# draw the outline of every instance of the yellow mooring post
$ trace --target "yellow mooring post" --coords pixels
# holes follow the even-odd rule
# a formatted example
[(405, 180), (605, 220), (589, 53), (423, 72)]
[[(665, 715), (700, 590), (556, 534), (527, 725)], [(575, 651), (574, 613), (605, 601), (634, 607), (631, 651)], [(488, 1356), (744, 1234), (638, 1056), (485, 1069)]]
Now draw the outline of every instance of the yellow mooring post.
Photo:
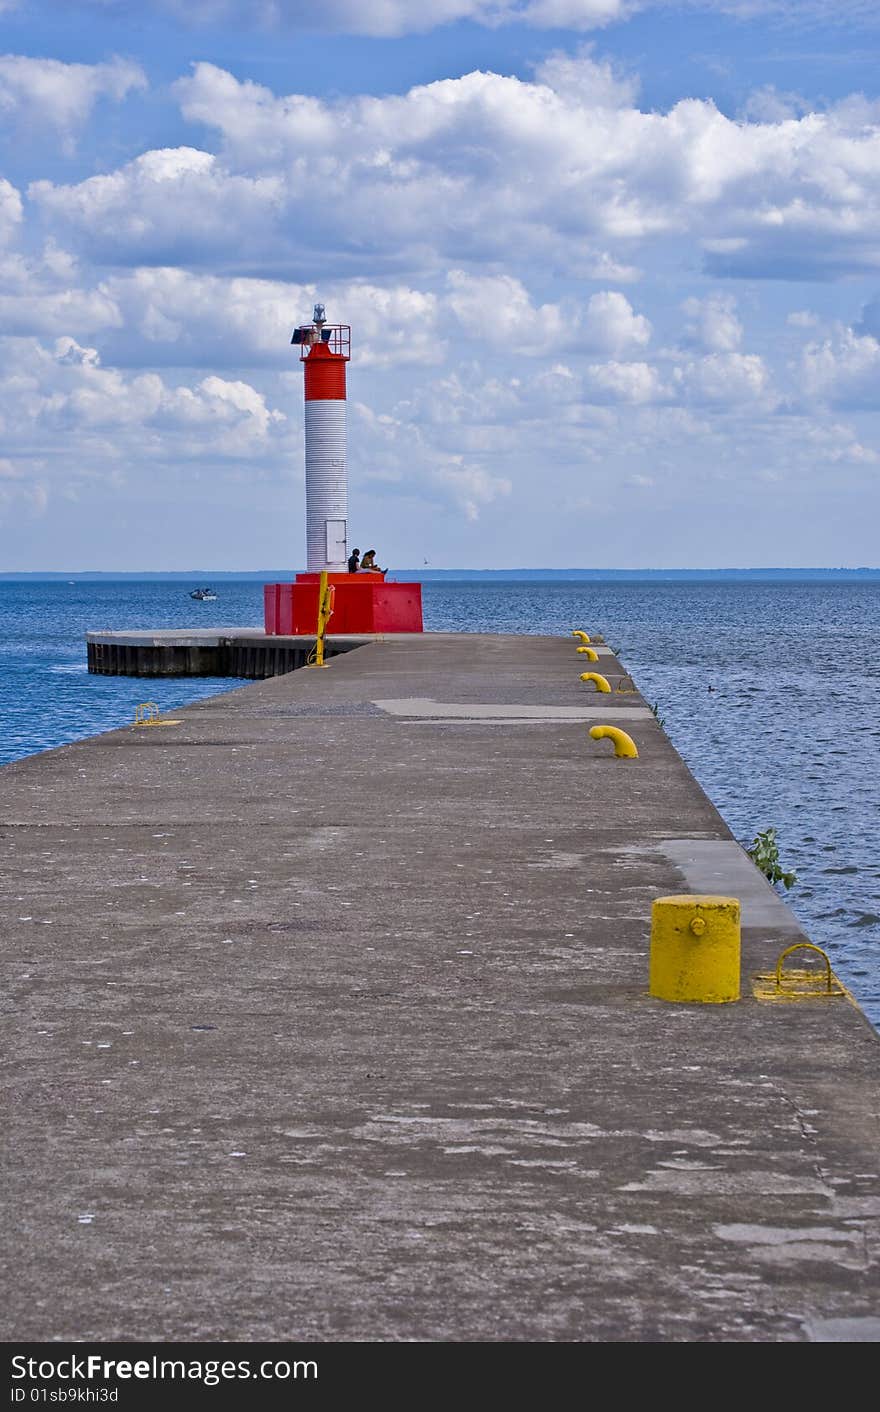
[(606, 677), (596, 672), (585, 672), (580, 674), (579, 680), (583, 682), (594, 682), (598, 693), (610, 693), (611, 689), (610, 685)]
[(652, 905), (649, 992), (656, 998), (676, 1002), (724, 1003), (738, 1000), (740, 996), (740, 902), (727, 896), (688, 894), (656, 898)]
[(306, 666), (323, 667), (327, 665), (324, 661), (324, 642), (327, 623), (333, 611), (333, 600), (334, 592), (332, 586), (328, 586), (328, 576), (327, 571), (321, 571), (319, 580), (318, 603), (318, 613), (316, 634), (315, 657), (314, 661), (308, 662)]

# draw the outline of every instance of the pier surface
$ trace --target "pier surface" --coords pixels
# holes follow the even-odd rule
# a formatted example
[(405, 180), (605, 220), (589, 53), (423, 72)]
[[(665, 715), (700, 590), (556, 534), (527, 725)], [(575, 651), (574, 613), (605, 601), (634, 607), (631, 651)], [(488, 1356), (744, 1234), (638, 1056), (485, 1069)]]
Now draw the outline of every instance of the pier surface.
[[(366, 644), (330, 662), (235, 690), (175, 712), (176, 725), (125, 728), (11, 764), (0, 772), (7, 1112), (4, 1125), (5, 1340), (502, 1341), (878, 1341), (878, 1278), (880, 1037), (848, 997), (780, 1003), (756, 999), (749, 980), (802, 935), (790, 911), (744, 854), (638, 694), (598, 696), (582, 684), (572, 638), (428, 634)], [(650, 912), (654, 897), (679, 892), (729, 893), (743, 902), (743, 996), (737, 1004), (676, 1006), (647, 995)], [(638, 742), (638, 760), (619, 760), (587, 731), (597, 721), (623, 726)], [(597, 670), (619, 677), (617, 661), (603, 648)], [(744, 740), (742, 769), (759, 768)]]

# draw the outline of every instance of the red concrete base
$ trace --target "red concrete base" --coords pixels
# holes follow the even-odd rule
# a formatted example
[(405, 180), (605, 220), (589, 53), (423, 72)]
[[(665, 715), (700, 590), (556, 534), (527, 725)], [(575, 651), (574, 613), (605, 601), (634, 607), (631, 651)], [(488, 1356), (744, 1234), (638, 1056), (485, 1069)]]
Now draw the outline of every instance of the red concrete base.
[[(384, 573), (328, 574), (329, 582), (335, 589), (334, 608), (327, 628), (328, 634), (422, 632), (423, 628), (420, 583), (385, 583)], [(315, 634), (317, 624), (319, 576), (316, 572), (296, 574), (296, 582), (264, 585), (264, 615), (266, 635), (292, 635)]]

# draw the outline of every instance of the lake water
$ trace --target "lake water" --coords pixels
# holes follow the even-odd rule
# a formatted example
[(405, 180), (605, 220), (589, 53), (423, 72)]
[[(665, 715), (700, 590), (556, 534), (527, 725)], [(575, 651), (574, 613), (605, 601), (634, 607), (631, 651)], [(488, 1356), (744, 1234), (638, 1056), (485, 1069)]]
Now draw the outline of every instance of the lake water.
[[(874, 1024), (880, 1029), (880, 672), (880, 582), (686, 582), (645, 580), (620, 582), (431, 582), (422, 586), (426, 629), (568, 635), (574, 626), (604, 634), (661, 718), (670, 738), (737, 838), (747, 846), (759, 830), (776, 827), (782, 864), (799, 878), (785, 897), (811, 939), (824, 948)], [(0, 583), (0, 763), (128, 723), (146, 695), (164, 711), (241, 684), (227, 679), (144, 679), (93, 676), (86, 673), (85, 631), (188, 626), (262, 626), (261, 583), (221, 581), (216, 602), (194, 603), (188, 595), (193, 583), (117, 581)]]

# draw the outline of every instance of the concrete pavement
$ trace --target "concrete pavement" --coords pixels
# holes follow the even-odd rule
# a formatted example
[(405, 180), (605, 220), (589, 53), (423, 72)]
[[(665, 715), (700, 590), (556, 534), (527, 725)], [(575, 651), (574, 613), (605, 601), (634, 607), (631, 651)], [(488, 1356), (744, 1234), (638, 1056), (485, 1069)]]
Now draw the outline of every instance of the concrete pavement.
[[(638, 694), (598, 697), (581, 683), (573, 638), (428, 634), (367, 644), (314, 669), (263, 681), (174, 712), (181, 725), (119, 730), (14, 763), (0, 770), (0, 918), (4, 940), (7, 1115), (3, 1138), (5, 1339), (360, 1341), (878, 1341), (880, 1037), (849, 999), (773, 1004), (754, 999), (749, 980), (802, 934), (791, 912), (747, 859)], [(744, 902), (743, 1000), (727, 1006), (675, 1006), (646, 993), (651, 899), (678, 891), (729, 892)], [(640, 759), (623, 762), (587, 733), (600, 716), (636, 738)], [(606, 650), (596, 668), (612, 677), (621, 669)]]

